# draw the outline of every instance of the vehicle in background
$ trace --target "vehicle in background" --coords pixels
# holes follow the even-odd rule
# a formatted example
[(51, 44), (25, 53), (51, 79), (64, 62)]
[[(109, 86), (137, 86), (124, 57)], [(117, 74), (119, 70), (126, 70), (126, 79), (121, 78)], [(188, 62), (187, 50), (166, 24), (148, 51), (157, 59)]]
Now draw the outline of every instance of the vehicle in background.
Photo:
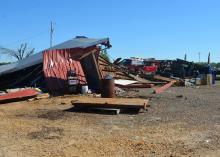
[(156, 60), (153, 58), (149, 59), (144, 59), (144, 65), (143, 69), (144, 73), (149, 75), (156, 74), (157, 71), (160, 66), (160, 61)]
[(124, 59), (121, 61), (121, 58), (116, 59), (114, 63), (115, 64), (120, 66), (123, 67), (127, 68), (132, 74), (139, 75), (150, 75), (155, 74), (159, 65), (159, 62), (152, 59), (148, 59), (136, 58), (132, 57), (134, 58)]

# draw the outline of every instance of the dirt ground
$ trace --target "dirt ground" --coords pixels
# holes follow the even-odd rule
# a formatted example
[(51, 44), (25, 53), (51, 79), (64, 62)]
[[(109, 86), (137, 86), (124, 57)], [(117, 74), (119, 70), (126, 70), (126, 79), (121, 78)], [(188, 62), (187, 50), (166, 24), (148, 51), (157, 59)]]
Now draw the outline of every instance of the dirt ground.
[(150, 104), (151, 106), (148, 110), (136, 115), (132, 114), (109, 115), (105, 114), (84, 113), (74, 112), (70, 103), (71, 99), (72, 100), (77, 98), (73, 96), (59, 97), (28, 102), (19, 102), (1, 105), (0, 106), (0, 157), (36, 157), (49, 156), (53, 157), (104, 156), (117, 156), (121, 157), (126, 156), (130, 157), (133, 156), (148, 156), (152, 157), (157, 156), (211, 156), (216, 157), (220, 155), (220, 85), (209, 87), (206, 86), (198, 88), (172, 87), (162, 94), (156, 95), (149, 95), (149, 89), (130, 91), (127, 95), (143, 98), (151, 98)]

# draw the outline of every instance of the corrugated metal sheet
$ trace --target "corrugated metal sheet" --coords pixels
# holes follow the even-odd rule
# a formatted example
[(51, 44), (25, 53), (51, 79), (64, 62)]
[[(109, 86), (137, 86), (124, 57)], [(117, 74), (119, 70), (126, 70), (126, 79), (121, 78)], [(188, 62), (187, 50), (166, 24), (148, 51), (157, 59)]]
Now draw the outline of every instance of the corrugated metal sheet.
[[(27, 67), (29, 67), (40, 63), (43, 62), (43, 53), (45, 50), (22, 60), (11, 64), (5, 65), (0, 66), (0, 76), (5, 74), (13, 72), (18, 71)], [(84, 38), (76, 38), (72, 39), (57, 45), (51, 48), (50, 50), (60, 49), (77, 48), (87, 48), (92, 46), (109, 42), (109, 39), (107, 38), (100, 39)], [(48, 50), (50, 49), (45, 49)]]
[(109, 39), (107, 38), (100, 39), (84, 38), (74, 38), (72, 39), (57, 45), (51, 48), (52, 49), (61, 49), (76, 48), (84, 48), (82, 49), (86, 48), (96, 45), (109, 42)]
[(47, 82), (48, 89), (53, 92), (60, 91), (67, 91), (68, 86), (67, 81), (67, 72), (73, 69), (76, 73), (80, 82), (80, 84), (84, 84), (86, 83), (86, 79), (80, 63), (77, 59), (78, 58), (84, 54), (84, 53), (83, 49), (63, 49), (61, 50), (48, 50), (43, 53), (44, 60), (43, 63), (44, 67), (43, 68), (45, 76), (45, 78)]
[(41, 63), (42, 61), (43, 56), (42, 53), (39, 53), (35, 54), (29, 57), (22, 60), (18, 61), (14, 63), (9, 64), (0, 66), (0, 76), (6, 74), (18, 71), (25, 68)]
[(0, 102), (10, 100), (19, 99), (29, 97), (35, 96), (35, 95), (39, 94), (39, 92), (33, 89), (25, 89), (20, 91), (4, 94), (6, 95), (1, 95), (0, 98)]

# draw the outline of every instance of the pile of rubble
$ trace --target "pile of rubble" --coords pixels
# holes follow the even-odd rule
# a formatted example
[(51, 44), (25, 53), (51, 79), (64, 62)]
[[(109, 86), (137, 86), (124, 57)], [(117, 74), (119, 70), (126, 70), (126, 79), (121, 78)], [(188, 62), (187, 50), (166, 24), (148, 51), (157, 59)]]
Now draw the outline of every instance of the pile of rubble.
[[(137, 110), (144, 109), (148, 106), (148, 100), (139, 99), (117, 98), (115, 97), (126, 91), (126, 89), (149, 88), (153, 88), (153, 93), (157, 94), (162, 92), (173, 85), (182, 85), (187, 86), (207, 84), (215, 84), (215, 71), (209, 66), (204, 66), (183, 60), (178, 59), (174, 60), (136, 59), (138, 58), (124, 59), (126, 60), (117, 59), (112, 63), (100, 55), (101, 51), (111, 47), (110, 43), (108, 38), (100, 39), (91, 39), (84, 37), (77, 37), (73, 39), (58, 45), (22, 60), (18, 62), (6, 65), (0, 66), (0, 89), (3, 90), (0, 97), (0, 102), (4, 102), (10, 100), (14, 100), (26, 98), (30, 100), (35, 100), (31, 97), (36, 97), (43, 92), (50, 93), (50, 95), (75, 94), (101, 94), (101, 98), (95, 98), (82, 101), (73, 101), (72, 104), (78, 107), (90, 108), (92, 107), (102, 109), (116, 109), (118, 114), (118, 109), (132, 109), (136, 108)], [(16, 88), (20, 90), (11, 92), (5, 90), (10, 88)], [(37, 91), (35, 87), (41, 88), (41, 92)], [(32, 87), (28, 89), (25, 87)]]

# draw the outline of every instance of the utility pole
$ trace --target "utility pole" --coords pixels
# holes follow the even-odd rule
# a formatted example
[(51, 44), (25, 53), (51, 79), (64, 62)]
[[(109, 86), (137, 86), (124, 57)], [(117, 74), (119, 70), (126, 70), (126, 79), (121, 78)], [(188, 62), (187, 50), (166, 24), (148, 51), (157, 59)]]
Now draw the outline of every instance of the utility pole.
[(210, 53), (209, 51), (208, 58), (208, 64), (210, 64)]
[(198, 53), (199, 57), (199, 64), (200, 62), (200, 57), (201, 53), (200, 52)]
[(50, 49), (53, 45), (53, 40), (54, 30), (55, 30), (53, 22), (51, 20), (50, 31)]
[(184, 59), (186, 62), (187, 60), (187, 54), (185, 54)]

